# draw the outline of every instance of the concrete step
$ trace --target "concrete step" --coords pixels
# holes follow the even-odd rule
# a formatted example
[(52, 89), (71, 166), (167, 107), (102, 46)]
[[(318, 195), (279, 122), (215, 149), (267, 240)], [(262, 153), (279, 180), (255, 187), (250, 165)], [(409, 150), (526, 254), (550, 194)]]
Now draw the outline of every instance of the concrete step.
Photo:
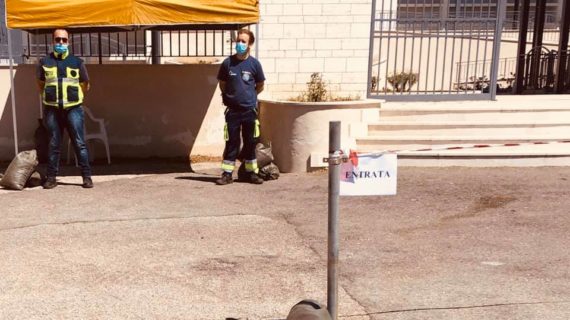
[(439, 113), (424, 112), (420, 110), (414, 112), (398, 113), (390, 113), (386, 114), (386, 110), (380, 110), (380, 121), (415, 122), (436, 122), (440, 121), (459, 122), (492, 122), (501, 119), (502, 122), (510, 121), (518, 123), (531, 122), (539, 118), (542, 123), (549, 122), (559, 123), (563, 122), (570, 123), (570, 110), (552, 110), (548, 111), (544, 110), (538, 111), (512, 111), (507, 112), (494, 110), (490, 110), (482, 112), (478, 112), (471, 110), (451, 111), (447, 111)]
[(420, 145), (429, 146), (456, 145), (458, 146), (470, 144), (508, 144), (525, 143), (552, 142), (569, 141), (568, 136), (540, 135), (526, 136), (522, 137), (517, 135), (513, 136), (502, 135), (502, 136), (450, 136), (436, 136), (414, 135), (373, 135), (375, 136), (362, 137), (356, 138), (356, 142), (359, 147), (372, 146), (401, 145)]
[[(550, 95), (534, 96), (499, 96), (496, 101), (405, 102), (389, 102), (382, 105), (379, 121), (367, 124), (368, 136), (356, 138), (357, 150), (361, 152), (375, 152), (385, 150), (397, 151), (403, 165), (430, 165), (442, 166), (457, 165), (476, 166), (513, 165), (517, 166), (534, 165), (570, 165), (570, 95)], [(492, 147), (479, 147), (483, 145)]]
[(514, 112), (542, 112), (565, 111), (570, 111), (570, 95), (533, 95), (531, 96), (498, 96), (496, 101), (441, 101), (435, 102), (425, 101), (403, 102), (387, 102), (383, 103), (381, 112), (392, 115), (403, 114), (423, 114), (454, 113), (474, 113), (497, 112), (505, 113)]
[[(439, 166), (458, 166), (481, 167), (510, 166), (522, 167), (527, 166), (570, 166), (570, 142), (566, 143), (556, 143), (533, 145), (535, 144), (526, 145), (510, 146), (492, 145), (487, 148), (468, 148), (473, 145), (463, 145), (464, 149), (459, 149), (445, 150), (444, 147), (458, 147), (456, 146), (444, 146), (408, 145), (409, 149), (401, 150), (395, 148), (402, 146), (386, 146), (378, 147), (367, 150), (367, 148), (359, 148), (358, 151), (363, 153), (370, 152), (380, 152), (384, 149), (398, 154), (398, 166), (424, 166), (428, 167)], [(425, 151), (419, 151), (418, 150), (433, 147), (433, 150)]]
[(536, 122), (492, 122), (482, 121), (474, 122), (452, 121), (435, 121), (427, 122), (405, 121), (387, 121), (368, 124), (368, 134), (371, 136), (380, 135), (388, 133), (397, 133), (397, 135), (425, 135), (429, 136), (442, 135), (450, 136), (467, 135), (483, 135), (488, 136), (501, 135), (566, 135), (570, 137), (570, 123)]
[(570, 156), (558, 157), (489, 157), (485, 158), (471, 157), (442, 157), (436, 156), (434, 157), (426, 156), (420, 157), (402, 157), (398, 158), (398, 166), (405, 167), (449, 167), (453, 166), (458, 167), (543, 167), (548, 166), (552, 167), (561, 166), (565, 167), (570, 166)]

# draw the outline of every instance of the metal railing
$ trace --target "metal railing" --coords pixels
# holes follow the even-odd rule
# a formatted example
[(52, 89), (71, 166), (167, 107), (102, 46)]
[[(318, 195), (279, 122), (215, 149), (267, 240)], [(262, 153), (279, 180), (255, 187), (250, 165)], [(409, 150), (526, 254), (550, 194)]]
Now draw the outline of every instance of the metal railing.
[[(483, 4), (455, 5), (444, 8), (432, 0), (427, 7), (424, 0), (409, 0), (407, 6), (416, 10), (396, 13), (388, 8), (394, 8), (395, 0), (375, 0), (372, 5), (380, 9), (372, 15), (371, 28), (368, 97), (387, 99), (425, 99), (428, 94), (431, 99), (453, 99), (460, 94), (464, 100), (468, 94), (473, 99), (484, 98), (481, 93), (490, 93), (479, 86), (464, 86), (463, 84), (485, 77), (492, 78), (497, 76), (490, 65), (470, 64), (474, 61), (489, 61), (497, 63), (496, 53), (500, 42), (500, 28), (501, 22), (497, 13), (497, 0), (485, 0)], [(400, 4), (398, 10), (404, 9)], [(492, 96), (493, 92), (485, 98)], [(478, 13), (471, 17), (474, 12)]]
[[(458, 63), (456, 65), (457, 75), (457, 80), (454, 84), (454, 86), (461, 90), (469, 91), (478, 90), (486, 90), (489, 85), (489, 77), (493, 60), (480, 60), (478, 61), (469, 61)], [(497, 81), (498, 89), (505, 91), (513, 86), (515, 78), (516, 66), (517, 57), (511, 57), (509, 58), (503, 58), (498, 60), (498, 74)], [(467, 74), (467, 70), (480, 70), (479, 75)]]
[[(523, 86), (524, 90), (538, 90), (546, 93), (554, 91), (554, 83), (556, 75), (556, 68), (557, 62), (560, 57), (556, 50), (551, 50), (540, 48), (542, 50), (530, 50), (525, 56), (525, 67), (523, 79)], [(467, 78), (466, 82), (457, 80), (456, 84), (459, 89), (467, 91), (478, 90), (486, 90), (490, 84), (489, 77), (485, 74), (478, 76), (465, 76), (463, 72), (469, 69), (490, 70), (492, 62), (491, 60), (485, 60), (483, 61), (477, 61), (458, 63), (456, 67), (461, 79)], [(516, 71), (517, 57), (499, 59), (498, 68), (497, 89), (499, 93), (511, 93), (516, 79)], [(570, 56), (565, 56), (567, 69), (564, 75), (564, 86), (565, 90), (570, 89)], [(538, 60), (535, 69), (532, 68), (532, 62), (534, 58)]]
[[(549, 50), (541, 47), (537, 47), (530, 50), (525, 56), (525, 67), (523, 81), (523, 86), (524, 90), (536, 90), (541, 89), (547, 92), (554, 90), (555, 70), (556, 63), (559, 57), (557, 51), (553, 50)], [(533, 66), (533, 62), (537, 64)]]
[[(152, 55), (151, 31), (138, 30), (140, 31), (78, 33), (70, 34), (70, 50), (77, 56), (86, 59), (91, 62), (102, 61), (148, 60)], [(232, 30), (193, 30), (171, 31), (159, 31), (159, 48), (157, 52), (159, 57), (221, 57), (233, 54), (232, 39)], [(38, 59), (52, 51), (52, 43), (51, 34), (36, 34), (23, 32), (22, 51), (23, 63), (36, 63)]]

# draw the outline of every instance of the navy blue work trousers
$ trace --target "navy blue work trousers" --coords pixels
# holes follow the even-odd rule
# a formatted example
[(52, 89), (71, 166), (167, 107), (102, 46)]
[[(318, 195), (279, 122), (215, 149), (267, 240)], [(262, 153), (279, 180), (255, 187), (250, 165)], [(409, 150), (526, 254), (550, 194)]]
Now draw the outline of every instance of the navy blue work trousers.
[(227, 128), (227, 134), (225, 147), (223, 155), (224, 161), (235, 162), (239, 152), (241, 143), (240, 138), (240, 130), (243, 141), (243, 149), (241, 154), (245, 160), (256, 160), (255, 147), (257, 140), (255, 136), (256, 126), (257, 114), (255, 109), (246, 109), (228, 108), (226, 112), (225, 117)]

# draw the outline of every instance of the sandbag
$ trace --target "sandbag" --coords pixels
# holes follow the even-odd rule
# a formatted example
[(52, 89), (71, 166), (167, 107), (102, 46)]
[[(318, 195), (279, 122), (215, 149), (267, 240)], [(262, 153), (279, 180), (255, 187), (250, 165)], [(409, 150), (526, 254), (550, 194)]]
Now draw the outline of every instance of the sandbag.
[(267, 181), (268, 180), (276, 180), (280, 177), (280, 172), (278, 168), (274, 163), (270, 163), (259, 170), (259, 176), (263, 179)]
[(322, 306), (317, 302), (313, 300), (303, 300), (293, 306), (288, 315), (286, 319), (289, 320), (331, 320), (330, 314), (327, 309)]
[(0, 186), (4, 187), (8, 189), (17, 190), (21, 190), (25, 187), (26, 183), (36, 168), (38, 164), (37, 158), (37, 154), (36, 150), (28, 150), (21, 152), (12, 160), (7, 169), (4, 175), (0, 181)]

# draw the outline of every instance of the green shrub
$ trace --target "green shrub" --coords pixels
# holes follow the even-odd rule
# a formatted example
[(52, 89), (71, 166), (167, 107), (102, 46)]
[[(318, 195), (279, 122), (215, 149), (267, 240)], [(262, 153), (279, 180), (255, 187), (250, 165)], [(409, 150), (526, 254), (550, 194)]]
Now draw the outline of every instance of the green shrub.
[(292, 98), (288, 99), (289, 101), (306, 102), (316, 102), (339, 101), (347, 101), (358, 100), (361, 98), (358, 96), (352, 96), (352, 95), (344, 97), (333, 97), (330, 92), (327, 84), (322, 77), (321, 73), (311, 73), (310, 80), (307, 84), (307, 90), (302, 92), (299, 96)]
[(387, 81), (393, 88), (389, 91), (400, 92), (407, 92), (411, 90), (412, 86), (416, 84), (418, 79), (418, 73), (406, 72), (398, 72), (400, 73), (395, 73), (387, 77)]

